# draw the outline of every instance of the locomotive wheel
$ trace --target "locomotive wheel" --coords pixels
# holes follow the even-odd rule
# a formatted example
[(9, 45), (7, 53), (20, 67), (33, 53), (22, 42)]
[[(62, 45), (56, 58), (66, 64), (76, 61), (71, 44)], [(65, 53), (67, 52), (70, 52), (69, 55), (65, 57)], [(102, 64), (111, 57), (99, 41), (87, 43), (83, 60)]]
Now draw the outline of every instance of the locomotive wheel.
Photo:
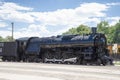
[(15, 62), (16, 61), (14, 56), (13, 58), (12, 56), (11, 61)]
[(87, 65), (87, 61), (84, 60), (84, 59), (80, 62), (84, 65)]
[(105, 66), (107, 64), (104, 62), (102, 62), (103, 66)]
[(76, 64), (79, 65), (81, 64), (81, 60), (82, 59), (78, 58)]
[(46, 57), (45, 59), (45, 53), (42, 53), (41, 58), (41, 62), (43, 63), (47, 63), (45, 61)]
[(6, 59), (3, 55), (2, 60), (2, 61), (6, 61)]
[(104, 66), (107, 65), (107, 60), (106, 59), (102, 59), (102, 62), (101, 62)]
[(10, 57), (6, 57), (6, 60), (9, 62), (11, 62), (11, 58)]
[(101, 65), (102, 62), (101, 59), (97, 59), (96, 64), (97, 65)]
[(41, 60), (40, 59), (36, 57), (34, 60), (34, 62), (39, 63)]
[(28, 62), (32, 62), (34, 61), (30, 58), (28, 58)]

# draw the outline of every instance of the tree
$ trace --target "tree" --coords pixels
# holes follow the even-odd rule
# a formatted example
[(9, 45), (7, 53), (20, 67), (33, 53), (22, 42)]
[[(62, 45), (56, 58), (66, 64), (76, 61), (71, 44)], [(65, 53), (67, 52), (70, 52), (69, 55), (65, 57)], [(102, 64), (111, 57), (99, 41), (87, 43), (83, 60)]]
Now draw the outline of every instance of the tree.
[[(120, 43), (120, 19), (119, 22), (118, 22), (114, 25), (110, 26), (108, 22), (106, 21), (101, 21), (101, 22), (97, 24), (97, 31), (98, 33), (102, 33), (105, 34), (105, 35), (107, 39), (107, 43)], [(85, 34), (90, 33), (91, 30), (90, 27), (89, 27), (85, 25), (81, 25), (76, 28), (72, 28), (67, 31), (68, 32), (66, 32), (62, 34)]]
[(109, 43), (114, 43), (114, 39), (115, 31), (115, 26), (110, 26), (108, 30), (107, 37), (108, 44)]
[(63, 35), (68, 34), (78, 34), (76, 30), (76, 28), (72, 28), (67, 31), (68, 32), (63, 33)]
[(120, 21), (117, 23), (116, 23), (114, 27), (115, 27), (114, 36), (113, 35), (114, 41), (112, 42), (116, 43), (120, 43)]
[(90, 28), (88, 26), (84, 25), (80, 25), (76, 28), (72, 28), (67, 31), (68, 32), (63, 33), (63, 35), (68, 34), (85, 34), (90, 33)]
[(8, 41), (13, 41), (12, 36), (7, 36), (5, 39), (5, 41), (10, 42)]
[(8, 36), (4, 38), (0, 36), (0, 42), (5, 42), (14, 41), (14, 39), (12, 39), (12, 36)]
[(85, 25), (81, 25), (79, 26), (78, 26), (76, 30), (77, 30), (78, 34), (86, 34), (90, 33), (91, 30), (89, 29), (91, 28)]
[(109, 43), (113, 43), (113, 39), (114, 31), (114, 27), (109, 25), (110, 24), (106, 21), (101, 21), (101, 22), (97, 24), (97, 32), (105, 34), (105, 35), (107, 39), (108, 44)]
[(109, 30), (109, 26), (110, 27), (107, 21), (102, 21), (98, 24), (97, 25), (97, 31), (101, 33), (108, 34)]
[(0, 35), (0, 42), (3, 42), (4, 40)]

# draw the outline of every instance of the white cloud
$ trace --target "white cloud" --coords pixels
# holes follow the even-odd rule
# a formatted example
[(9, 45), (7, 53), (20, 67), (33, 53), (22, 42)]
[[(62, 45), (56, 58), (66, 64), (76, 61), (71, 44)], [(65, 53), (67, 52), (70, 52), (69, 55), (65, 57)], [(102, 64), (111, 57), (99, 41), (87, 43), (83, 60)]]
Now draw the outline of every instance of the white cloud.
[(45, 36), (49, 36), (50, 32), (48, 31), (44, 25), (39, 25), (31, 24), (31, 25), (25, 28), (23, 28), (14, 33), (15, 38), (23, 37), (27, 37), (38, 36), (36, 37), (40, 36), (38, 37), (42, 36), (40, 37)]
[(33, 12), (27, 13), (35, 17), (37, 21), (41, 21), (39, 22), (50, 25), (61, 25), (59, 24), (66, 25), (74, 25), (72, 26), (78, 25), (82, 23), (85, 23), (91, 20), (88, 20), (96, 17), (104, 17), (107, 15), (102, 11), (106, 11), (109, 7), (106, 6), (106, 5), (98, 3), (85, 3), (83, 4), (78, 7), (74, 9), (64, 9), (58, 10), (51, 12)]
[[(14, 31), (14, 38), (26, 37), (30, 37), (34, 36), (35, 37), (39, 37), (46, 36), (46, 37), (51, 35), (49, 31), (48, 31), (44, 25), (39, 25), (31, 24), (31, 25), (25, 28), (22, 28), (17, 31)], [(12, 34), (11, 30), (7, 31), (8, 30), (3, 30), (2, 32), (0, 29), (0, 36), (3, 36), (4, 38), (9, 35), (10, 37)]]
[(77, 11), (79, 16), (81, 14), (88, 17), (104, 17), (105, 15), (105, 13), (101, 11), (106, 11), (109, 7), (104, 4), (96, 3), (83, 3), (85, 4), (81, 4), (81, 6), (75, 9), (76, 11), (76, 13)]
[(2, 22), (0, 22), (0, 27), (6, 27), (8, 25), (6, 23)]
[(1, 31), (0, 29), (0, 36), (2, 36), (4, 38), (9, 35), (10, 36), (12, 34), (11, 31), (7, 31), (5, 30)]
[[(29, 25), (14, 32), (15, 38), (23, 37), (38, 36), (49, 36), (61, 34), (69, 29), (69, 28), (76, 27), (81, 24), (85, 24), (90, 26), (94, 26), (101, 21), (101, 18), (107, 18), (107, 16), (106, 11), (113, 5), (118, 5), (118, 3), (109, 3), (105, 4), (97, 3), (84, 3), (77, 7), (73, 9), (59, 9), (54, 11), (44, 12), (34, 12), (33, 9), (34, 8), (26, 7), (13, 3), (5, 2), (4, 3), (0, 3), (0, 19), (20, 22), (24, 22)], [(1, 32), (0, 35), (5, 32), (6, 34), (2, 36), (4, 36), (10, 34), (10, 31), (4, 30), (6, 31), (0, 31)], [(53, 32), (50, 31), (50, 27), (47, 26), (57, 27), (58, 28), (57, 30), (53, 30)], [(109, 18), (115, 21), (116, 19)], [(65, 28), (61, 28), (62, 25)]]
[(4, 20), (17, 21), (23, 22), (32, 23), (34, 22), (34, 18), (28, 14), (26, 13), (32, 10), (32, 8), (20, 6), (20, 5), (14, 3), (4, 2), (2, 3), (0, 3), (0, 18)]
[(48, 32), (53, 35), (61, 34), (66, 31), (70, 28), (72, 27), (76, 27), (81, 24), (88, 24), (95, 23), (93, 24), (92, 25), (92, 26), (96, 24), (101, 21), (100, 17), (106, 17), (106, 16), (105, 12), (102, 11), (107, 11), (107, 10), (109, 7), (104, 4), (96, 3), (85, 3), (83, 4), (78, 7), (74, 9), (59, 9), (55, 11), (49, 12), (30, 12), (27, 14), (34, 16), (36, 20), (37, 21), (38, 21), (43, 24), (48, 25), (54, 26), (57, 27), (61, 27), (58, 25), (65, 26), (65, 28), (54, 32)]
[(112, 25), (115, 25), (117, 21), (118, 22), (120, 19), (119, 15), (118, 17), (107, 17), (106, 20), (111, 22), (108, 24)]
[(115, 2), (117, 3), (108, 3), (105, 5), (111, 6), (120, 5), (120, 2)]
[(0, 5), (1, 5), (0, 9), (13, 10), (11, 11), (16, 10), (22, 10), (29, 11), (33, 9), (34, 8), (24, 7), (19, 5), (11, 2), (1, 2)]

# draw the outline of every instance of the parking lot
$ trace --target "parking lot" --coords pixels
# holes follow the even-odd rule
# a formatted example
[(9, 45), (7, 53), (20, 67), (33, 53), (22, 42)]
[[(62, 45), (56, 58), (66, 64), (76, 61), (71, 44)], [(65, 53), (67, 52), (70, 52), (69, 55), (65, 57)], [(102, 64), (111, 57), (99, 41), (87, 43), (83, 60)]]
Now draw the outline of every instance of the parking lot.
[(0, 80), (119, 80), (120, 78), (120, 66), (91, 66), (77, 65), (73, 65), (57, 64), (53, 64), (37, 63), (26, 63), (10, 62), (0, 62)]

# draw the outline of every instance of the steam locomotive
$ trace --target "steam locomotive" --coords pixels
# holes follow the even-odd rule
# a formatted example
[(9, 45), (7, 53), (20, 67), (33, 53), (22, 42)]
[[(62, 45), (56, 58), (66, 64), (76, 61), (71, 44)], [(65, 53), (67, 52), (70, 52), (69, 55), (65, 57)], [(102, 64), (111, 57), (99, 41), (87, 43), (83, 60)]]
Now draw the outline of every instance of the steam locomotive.
[(107, 49), (107, 41), (105, 35), (101, 33), (96, 33), (96, 28), (92, 28), (92, 33), (88, 34), (78, 35), (61, 35), (49, 37), (41, 37), (43, 38), (35, 37), (26, 37), (17, 39), (13, 42), (0, 42), (0, 54), (2, 61), (16, 61), (31, 62), (35, 62), (52, 63), (58, 63), (75, 64), (94, 64), (101, 65), (114, 64), (112, 63), (112, 59), (109, 55), (109, 53)]

